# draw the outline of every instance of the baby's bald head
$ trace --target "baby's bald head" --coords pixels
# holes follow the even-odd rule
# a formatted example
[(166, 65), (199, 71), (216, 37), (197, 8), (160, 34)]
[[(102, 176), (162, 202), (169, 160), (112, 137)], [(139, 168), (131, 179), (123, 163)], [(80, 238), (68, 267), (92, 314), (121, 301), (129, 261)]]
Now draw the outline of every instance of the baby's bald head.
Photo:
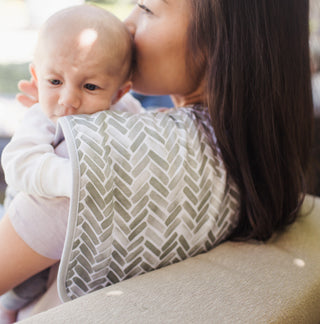
[(40, 64), (42, 60), (50, 49), (56, 51), (59, 46), (61, 55), (67, 55), (71, 57), (74, 62), (85, 60), (92, 60), (97, 62), (97, 64), (104, 64), (109, 74), (116, 76), (118, 75), (122, 82), (128, 79), (130, 74), (132, 55), (132, 39), (125, 25), (117, 18), (110, 13), (100, 8), (87, 5), (82, 5), (68, 8), (60, 11), (49, 18), (40, 31), (34, 59), (35, 65)]

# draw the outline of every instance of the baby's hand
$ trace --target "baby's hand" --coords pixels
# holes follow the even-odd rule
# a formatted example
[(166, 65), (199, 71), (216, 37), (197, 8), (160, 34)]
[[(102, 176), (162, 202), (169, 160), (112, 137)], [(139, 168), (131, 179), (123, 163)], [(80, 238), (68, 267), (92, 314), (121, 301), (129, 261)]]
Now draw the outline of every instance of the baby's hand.
[(18, 83), (18, 87), (19, 89), (22, 93), (17, 94), (16, 98), (23, 106), (30, 107), (36, 103), (38, 102), (38, 89), (35, 81), (33, 78), (28, 81), (29, 80), (22, 80)]
[(170, 109), (166, 107), (158, 107), (160, 108), (156, 108), (155, 111), (160, 112), (169, 112)]

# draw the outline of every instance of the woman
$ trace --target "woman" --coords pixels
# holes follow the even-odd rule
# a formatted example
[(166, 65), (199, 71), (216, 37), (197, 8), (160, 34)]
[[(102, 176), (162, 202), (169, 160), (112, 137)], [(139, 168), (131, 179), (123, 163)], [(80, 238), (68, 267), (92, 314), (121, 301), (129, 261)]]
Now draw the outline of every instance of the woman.
[[(276, 230), (280, 230), (295, 220), (306, 191), (305, 177), (308, 167), (312, 125), (312, 102), (309, 65), (308, 34), (308, 0), (279, 1), (275, 0), (241, 0), (180, 0), (140, 0), (125, 23), (133, 34), (136, 49), (136, 67), (133, 77), (134, 90), (146, 94), (171, 94), (176, 107), (185, 107), (191, 111), (201, 111), (198, 115), (207, 120), (198, 131), (206, 134), (217, 157), (221, 158), (227, 173), (226, 183), (234, 182), (239, 193), (236, 212), (229, 217), (238, 222), (230, 234), (230, 227), (225, 229), (220, 238), (267, 240)], [(39, 254), (20, 238), (7, 215), (0, 230), (0, 240), (11, 247), (4, 252), (6, 261), (0, 268), (0, 278), (6, 278), (5, 283), (1, 283), (2, 292), (57, 261)], [(37, 91), (32, 83), (20, 83), (21, 90), (36, 98)], [(19, 100), (29, 106), (37, 100), (21, 95)], [(18, 259), (21, 267), (8, 274), (7, 269), (16, 267)], [(213, 246), (219, 242), (213, 240)], [(43, 209), (50, 207), (50, 202)], [(206, 106), (210, 115), (206, 114)]]

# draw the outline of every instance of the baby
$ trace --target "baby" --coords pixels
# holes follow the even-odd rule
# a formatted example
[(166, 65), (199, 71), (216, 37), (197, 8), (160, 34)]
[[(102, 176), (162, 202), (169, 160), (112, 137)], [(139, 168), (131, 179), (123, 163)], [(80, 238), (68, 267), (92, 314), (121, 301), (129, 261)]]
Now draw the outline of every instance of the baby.
[[(144, 110), (139, 103), (127, 93), (131, 87), (131, 81), (132, 39), (124, 24), (110, 13), (96, 7), (83, 5), (69, 8), (61, 11), (49, 18), (40, 31), (33, 62), (30, 67), (31, 73), (38, 86), (39, 98), (39, 103), (28, 110), (22, 123), (5, 149), (2, 155), (2, 163), (8, 185), (19, 191), (46, 197), (70, 196), (72, 183), (72, 170), (63, 138), (56, 131), (56, 123), (59, 117), (74, 114), (90, 114), (107, 109), (137, 112)], [(11, 318), (8, 322), (15, 320), (17, 310), (33, 300), (46, 282), (47, 274), (43, 273), (42, 278), (38, 276), (2, 296), (0, 304), (2, 311), (2, 318)], [(24, 208), (13, 199), (14, 210), (18, 210)]]

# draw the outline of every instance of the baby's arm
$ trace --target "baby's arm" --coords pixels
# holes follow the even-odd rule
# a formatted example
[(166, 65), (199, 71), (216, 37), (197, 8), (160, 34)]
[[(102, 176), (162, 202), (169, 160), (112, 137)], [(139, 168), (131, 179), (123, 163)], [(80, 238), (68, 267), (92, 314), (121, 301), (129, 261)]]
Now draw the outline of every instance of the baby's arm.
[(56, 155), (52, 143), (54, 140), (56, 127), (43, 113), (39, 105), (35, 105), (27, 111), (21, 124), (15, 133), (11, 141), (5, 148), (2, 155), (2, 162), (7, 184), (17, 190), (36, 195), (47, 197), (70, 196), (72, 183), (72, 178), (71, 165), (69, 159), (60, 157)]

